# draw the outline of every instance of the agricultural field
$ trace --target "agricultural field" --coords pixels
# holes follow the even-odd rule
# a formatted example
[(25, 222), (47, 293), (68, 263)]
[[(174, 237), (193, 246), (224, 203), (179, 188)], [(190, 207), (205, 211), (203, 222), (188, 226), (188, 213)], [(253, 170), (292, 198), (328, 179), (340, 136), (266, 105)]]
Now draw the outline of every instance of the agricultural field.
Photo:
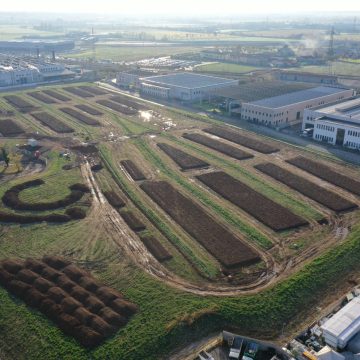
[(260, 70), (261, 68), (253, 66), (226, 63), (214, 62), (215, 63), (200, 65), (196, 66), (195, 69), (196, 72), (217, 73), (226, 73), (241, 74), (245, 74), (256, 70)]
[[(209, 117), (128, 97), (87, 82), (71, 86), (38, 87), (35, 92), (53, 98), (54, 102), (47, 103), (24, 92), (16, 92), (16, 101), (6, 101), (11, 92), (0, 96), (0, 106), (14, 113), (11, 120), (37, 139), (37, 144), (33, 149), (11, 123), (6, 124), (15, 137), (0, 139), (0, 148), (4, 147), (9, 153), (11, 173), (0, 161), (0, 329), (0, 353), (10, 359), (90, 359), (164, 359), (176, 348), (231, 325), (244, 335), (275, 339), (282, 331), (288, 336), (296, 326), (309, 320), (314, 303), (324, 304), (328, 295), (346, 288), (349, 277), (359, 271), (360, 201), (358, 189), (359, 168), (317, 154), (315, 162), (313, 152), (269, 139), (241, 129), (230, 128)], [(257, 169), (268, 163), (296, 176), (317, 189), (311, 196), (289, 182), (289, 177), (275, 178)], [(341, 202), (339, 208), (332, 207), (315, 196)], [(78, 114), (96, 120), (100, 126), (81, 121)], [(352, 211), (344, 211), (346, 203), (354, 205)], [(30, 107), (24, 112), (22, 100)], [(230, 154), (246, 154), (246, 158), (234, 156)], [(64, 128), (70, 128), (72, 133), (62, 132)], [(196, 142), (188, 134), (196, 135)]]

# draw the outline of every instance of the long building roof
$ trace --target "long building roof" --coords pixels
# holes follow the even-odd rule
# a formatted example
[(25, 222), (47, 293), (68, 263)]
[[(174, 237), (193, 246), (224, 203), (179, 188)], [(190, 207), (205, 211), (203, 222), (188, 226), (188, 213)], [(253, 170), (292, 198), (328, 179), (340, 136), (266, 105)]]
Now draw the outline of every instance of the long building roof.
[(339, 343), (346, 344), (360, 329), (360, 298), (355, 298), (351, 301), (340, 310), (321, 326), (323, 332), (327, 332), (337, 338)]
[(173, 74), (153, 76), (142, 78), (143, 82), (148, 82), (156, 84), (160, 86), (164, 86), (168, 87), (171, 86), (187, 88), (198, 88), (218, 85), (223, 84), (233, 84), (236, 80), (232, 79), (203, 75), (191, 73), (173, 73)]
[(252, 102), (249, 104), (261, 106), (269, 108), (278, 108), (294, 104), (303, 102), (314, 99), (321, 98), (325, 96), (331, 95), (343, 92), (349, 89), (345, 88), (324, 86), (320, 86), (315, 88), (303, 90), (291, 93), (264, 99)]
[(353, 119), (360, 120), (360, 97), (357, 97), (346, 100), (344, 100), (326, 105), (321, 106), (311, 109), (324, 114), (336, 116), (340, 116), (345, 118), (349, 118)]

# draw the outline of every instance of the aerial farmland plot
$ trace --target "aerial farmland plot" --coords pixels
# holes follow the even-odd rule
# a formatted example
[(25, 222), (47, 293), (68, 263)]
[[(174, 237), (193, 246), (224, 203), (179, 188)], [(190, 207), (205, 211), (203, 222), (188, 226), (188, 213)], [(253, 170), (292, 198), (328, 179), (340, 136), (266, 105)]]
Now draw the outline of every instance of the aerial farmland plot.
[[(316, 300), (334, 290), (328, 285), (340, 282), (358, 267), (360, 226), (358, 180), (359, 168), (318, 154), (315, 162), (313, 152), (223, 124), (211, 118), (117, 93), (90, 83), (80, 85), (41, 87), (29, 96), (29, 91), (0, 95), (0, 104), (14, 111), (14, 116), (0, 121), (0, 146), (10, 158), (10, 166), (0, 161), (0, 356), (8, 354), (15, 359), (90, 359), (166, 359), (172, 349), (229, 325), (239, 329), (245, 334), (261, 337), (279, 334), (283, 323), (299, 324), (299, 310), (305, 314)], [(255, 325), (266, 322), (266, 330)]]

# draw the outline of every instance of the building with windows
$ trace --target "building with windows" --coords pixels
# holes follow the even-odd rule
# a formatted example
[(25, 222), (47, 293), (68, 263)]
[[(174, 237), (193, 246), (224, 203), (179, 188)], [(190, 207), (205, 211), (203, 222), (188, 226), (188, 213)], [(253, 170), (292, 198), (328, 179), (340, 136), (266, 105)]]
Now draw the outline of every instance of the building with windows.
[(207, 98), (210, 91), (233, 85), (237, 85), (239, 81), (235, 80), (205, 75), (184, 72), (182, 73), (175, 73), (164, 75), (160, 75), (142, 78), (141, 91), (144, 94), (164, 98), (175, 99), (183, 101), (200, 101), (203, 99)]
[(326, 106), (322, 106), (311, 109), (306, 109), (304, 113), (302, 128), (304, 130), (313, 128), (313, 137), (315, 140), (337, 145), (344, 146), (353, 149), (360, 149), (360, 97), (354, 97), (349, 99), (333, 103)]
[(142, 81), (141, 79), (147, 76), (151, 76), (154, 75), (154, 72), (140, 69), (129, 69), (131, 70), (122, 71), (118, 73), (117, 72), (116, 80), (116, 84), (121, 87), (129, 88), (132, 87), (136, 89), (140, 89), (141, 87)]
[(61, 64), (46, 61), (32, 57), (19, 57), (0, 54), (0, 87), (10, 87), (22, 85), (46, 82), (51, 81), (62, 80), (74, 77), (75, 73), (65, 68), (65, 66)]
[(304, 111), (312, 108), (350, 98), (354, 96), (354, 90), (340, 87), (335, 87), (321, 86), (315, 88), (303, 90), (247, 103), (243, 103), (241, 110), (241, 117), (246, 120), (278, 128), (284, 127), (302, 122)]

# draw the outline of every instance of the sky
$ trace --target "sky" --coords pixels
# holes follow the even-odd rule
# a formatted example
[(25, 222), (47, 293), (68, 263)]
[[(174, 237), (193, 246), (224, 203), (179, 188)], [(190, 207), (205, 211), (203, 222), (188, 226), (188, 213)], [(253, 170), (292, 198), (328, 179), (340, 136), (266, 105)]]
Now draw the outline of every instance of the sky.
[(283, 13), (297, 13), (309, 12), (317, 15), (325, 11), (334, 12), (360, 12), (360, 0), (343, 0), (339, 1), (331, 0), (63, 0), (59, 1), (39, 0), (5, 0), (1, 2), (0, 12), (43, 12), (66, 13), (104, 13), (134, 15), (184, 15), (222, 15), (226, 14)]

